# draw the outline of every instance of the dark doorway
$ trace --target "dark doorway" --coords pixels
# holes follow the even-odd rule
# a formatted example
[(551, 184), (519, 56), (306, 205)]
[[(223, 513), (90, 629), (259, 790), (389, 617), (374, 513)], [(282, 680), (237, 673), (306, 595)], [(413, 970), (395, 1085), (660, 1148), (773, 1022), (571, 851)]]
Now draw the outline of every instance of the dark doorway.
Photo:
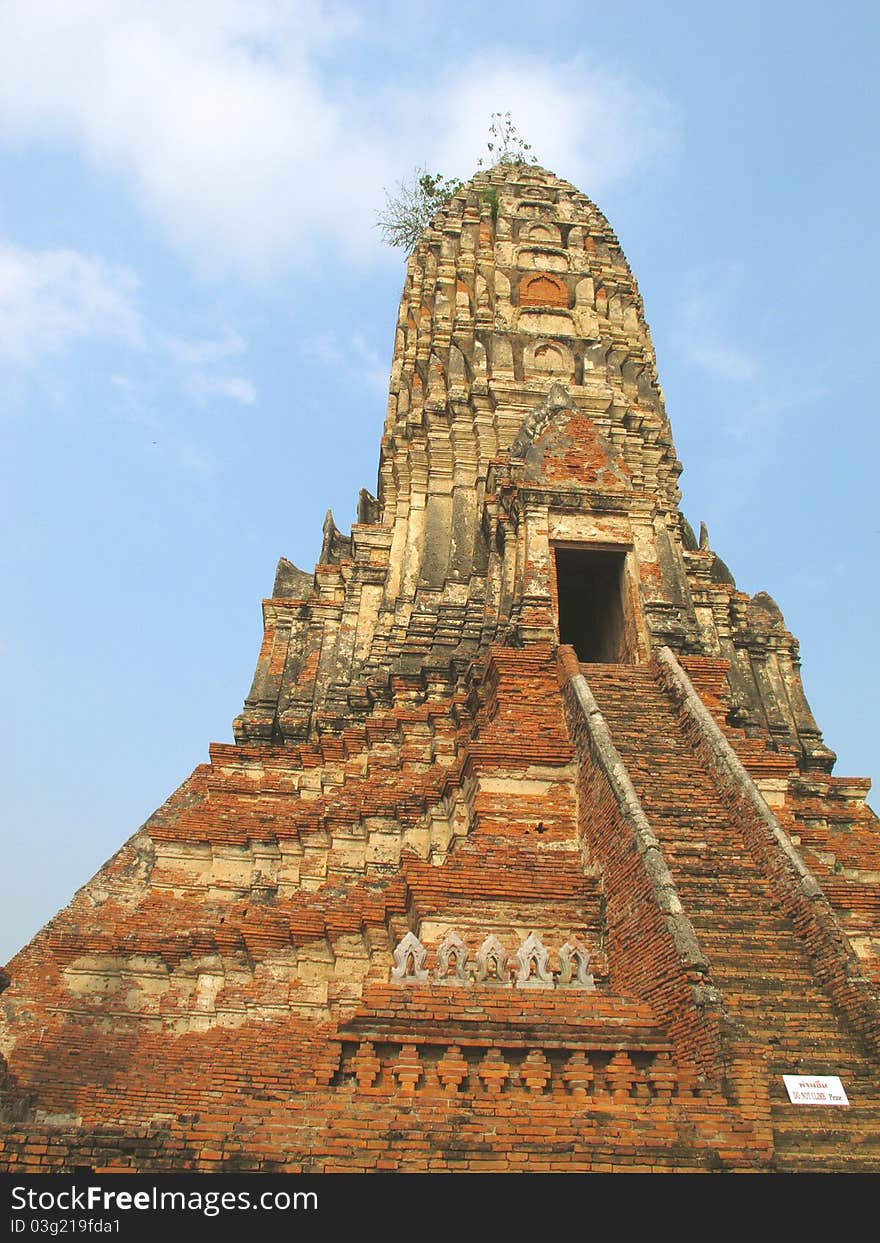
[(557, 548), (555, 552), (560, 643), (572, 645), (581, 663), (626, 663), (632, 661), (633, 642), (632, 627), (626, 624), (627, 615), (623, 593), (625, 552), (571, 548)]

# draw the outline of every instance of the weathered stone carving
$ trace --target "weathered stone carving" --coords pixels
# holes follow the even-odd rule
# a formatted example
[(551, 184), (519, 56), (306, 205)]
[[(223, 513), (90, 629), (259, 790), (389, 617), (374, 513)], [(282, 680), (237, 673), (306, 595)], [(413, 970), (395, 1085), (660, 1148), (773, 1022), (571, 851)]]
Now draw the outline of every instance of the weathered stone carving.
[(415, 984), (428, 982), (429, 976), (424, 966), (427, 955), (426, 949), (411, 930), (403, 938), (394, 950), (395, 967), (391, 970), (391, 981), (400, 984)]
[(560, 987), (579, 988), (590, 990), (595, 988), (594, 976), (588, 971), (590, 958), (588, 951), (577, 940), (572, 940), (565, 943), (559, 950), (561, 969), (557, 982)]
[(514, 976), (506, 949), (495, 934), (487, 935), (476, 954), (473, 970), (470, 965), (470, 953), (466, 944), (454, 930), (450, 930), (437, 948), (435, 971), (429, 974), (426, 965), (428, 951), (412, 931), (408, 932), (394, 950), (394, 967), (391, 973), (392, 982), (400, 984), (428, 983), (462, 987), (473, 983), (483, 986), (528, 989), (576, 988), (589, 990), (595, 988), (594, 976), (589, 972), (590, 954), (576, 937), (565, 943), (559, 950), (561, 969), (557, 979), (549, 966), (549, 953), (536, 933), (531, 932), (518, 948)]
[(307, 597), (313, 588), (314, 574), (301, 570), (286, 558), (281, 557), (278, 562), (273, 590), (273, 597)]
[(476, 961), (475, 982), (484, 986), (497, 987), (507, 987), (510, 982), (509, 977), (508, 956), (502, 944), (494, 934), (489, 934), (480, 947), (476, 955)]
[(518, 988), (553, 988), (554, 984), (553, 977), (549, 970), (549, 954), (535, 933), (531, 932), (519, 948), (516, 956), (519, 967), (514, 985)]
[(468, 970), (468, 951), (466, 945), (454, 931), (450, 931), (439, 946), (437, 954), (437, 965), (434, 977), (438, 983), (452, 985), (467, 985), (470, 981), (470, 974)]

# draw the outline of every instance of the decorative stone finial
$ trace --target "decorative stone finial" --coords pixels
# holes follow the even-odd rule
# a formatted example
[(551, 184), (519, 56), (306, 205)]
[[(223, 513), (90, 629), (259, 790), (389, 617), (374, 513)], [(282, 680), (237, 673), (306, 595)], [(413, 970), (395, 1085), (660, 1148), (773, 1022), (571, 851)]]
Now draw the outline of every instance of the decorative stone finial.
[(557, 982), (560, 987), (578, 988), (592, 991), (595, 987), (594, 977), (588, 970), (590, 957), (589, 953), (578, 941), (574, 939), (565, 943), (560, 949), (559, 954), (561, 966), (561, 971)]
[(475, 977), (476, 983), (486, 986), (495, 987), (504, 987), (509, 986), (508, 956), (502, 944), (494, 934), (489, 934), (480, 947), (476, 955), (476, 968)]
[(424, 966), (427, 954), (426, 949), (411, 930), (401, 940), (394, 951), (395, 966), (391, 972), (391, 981), (400, 984), (415, 984), (428, 982), (429, 976)]
[(467, 947), (461, 939), (454, 931), (449, 931), (439, 947), (437, 955), (438, 963), (434, 976), (435, 982), (450, 985), (467, 985), (470, 979), (467, 967), (469, 957)]
[(519, 969), (516, 977), (515, 986), (519, 988), (552, 988), (554, 984), (553, 977), (549, 970), (549, 954), (535, 933), (531, 932), (519, 948), (516, 956)]

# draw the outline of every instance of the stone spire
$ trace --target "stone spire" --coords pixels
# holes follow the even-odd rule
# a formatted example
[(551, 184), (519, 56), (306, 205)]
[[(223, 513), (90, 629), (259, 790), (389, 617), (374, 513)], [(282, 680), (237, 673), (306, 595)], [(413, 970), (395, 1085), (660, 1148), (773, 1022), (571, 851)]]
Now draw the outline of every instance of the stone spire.
[(380, 454), (378, 497), (361, 492), (357, 523), (346, 537), (327, 514), (320, 562), (313, 578), (282, 560), (273, 596), (264, 606), (266, 634), (253, 687), (235, 727), (238, 741), (296, 741), (322, 729), (340, 728), (350, 715), (388, 699), (392, 678), (411, 678), (413, 696), (439, 681), (452, 686), (471, 660), (492, 642), (563, 641), (583, 624), (595, 631), (593, 658), (639, 663), (661, 642), (681, 653), (721, 655), (730, 661), (732, 694), (741, 719), (800, 746), (805, 765), (825, 767), (831, 762), (802, 693), (795, 643), (776, 613), (736, 591), (731, 574), (703, 540), (699, 547), (679, 509), (679, 470), (638, 287), (612, 229), (597, 207), (574, 187), (540, 167), (506, 164), (476, 175), (437, 214), (410, 257), (397, 325), (388, 407)]
[(447, 579), (468, 580), (487, 565), (486, 532), (480, 521), (491, 467), (514, 451), (520, 456), (536, 430), (528, 419), (547, 404), (579, 411), (591, 424), (613, 458), (622, 457), (625, 474), (671, 509), (676, 505), (678, 466), (657, 380), (654, 356), (636, 284), (608, 222), (590, 200), (540, 167), (505, 165), (474, 177), (437, 216), (410, 259), (400, 310), (379, 476), (382, 520), (394, 529), (389, 593), (414, 591), (420, 583), (440, 588)]

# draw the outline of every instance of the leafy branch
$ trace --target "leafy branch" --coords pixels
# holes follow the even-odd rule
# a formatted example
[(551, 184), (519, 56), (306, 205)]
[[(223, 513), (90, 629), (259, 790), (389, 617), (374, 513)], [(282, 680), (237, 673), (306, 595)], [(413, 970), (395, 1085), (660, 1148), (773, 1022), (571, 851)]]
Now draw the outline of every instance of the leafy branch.
[(410, 180), (397, 183), (396, 194), (385, 190), (386, 202), (384, 212), (378, 213), (376, 223), (385, 241), (390, 245), (404, 247), (408, 253), (413, 250), (422, 233), (438, 210), (464, 185), (460, 180), (445, 177), (441, 174), (430, 174), (422, 168), (416, 169)]
[[(410, 253), (439, 209), (443, 207), (464, 184), (461, 180), (430, 173), (422, 167), (416, 169), (408, 180), (398, 182), (395, 192), (385, 191), (385, 209), (377, 214), (376, 224), (384, 240), (390, 245), (403, 248)], [(531, 144), (525, 142), (514, 127), (510, 112), (491, 114), (487, 146), (488, 156), (478, 159), (478, 167), (492, 168), (505, 164), (521, 165), (538, 162), (531, 153)], [(491, 187), (482, 192), (482, 197), (491, 204), (493, 221), (498, 218), (498, 189)]]
[(490, 168), (505, 164), (521, 165), (538, 163), (536, 157), (530, 154), (532, 147), (520, 135), (512, 121), (510, 112), (502, 113), (496, 112), (491, 114), (487, 147), (490, 156), (486, 162), (483, 158), (478, 160), (478, 166), (482, 167), (485, 161)]

